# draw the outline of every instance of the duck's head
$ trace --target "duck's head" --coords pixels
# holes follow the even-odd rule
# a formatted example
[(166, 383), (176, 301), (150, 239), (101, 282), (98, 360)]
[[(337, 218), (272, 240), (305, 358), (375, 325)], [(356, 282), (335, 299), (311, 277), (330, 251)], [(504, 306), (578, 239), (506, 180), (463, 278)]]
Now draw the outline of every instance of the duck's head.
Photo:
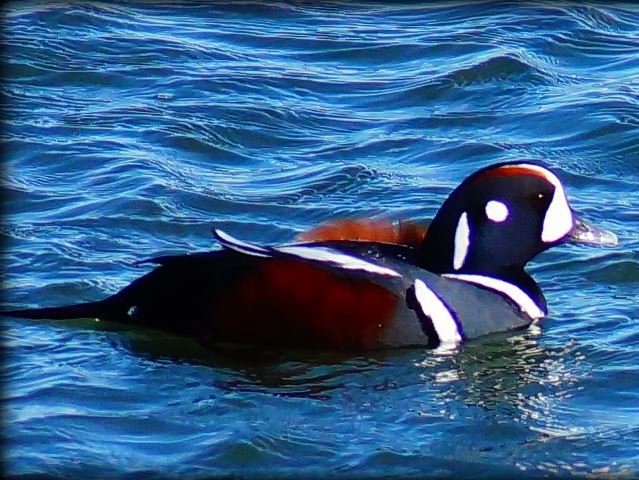
[(591, 226), (576, 215), (571, 208), (560, 180), (553, 172), (539, 164), (531, 162), (509, 162), (494, 165), (475, 172), (465, 180), (448, 197), (429, 226), (427, 235), (419, 250), (418, 263), (423, 268), (438, 273), (481, 275), (513, 280), (524, 274), (524, 265), (539, 253), (555, 245), (566, 242), (615, 245), (618, 238), (611, 232)]

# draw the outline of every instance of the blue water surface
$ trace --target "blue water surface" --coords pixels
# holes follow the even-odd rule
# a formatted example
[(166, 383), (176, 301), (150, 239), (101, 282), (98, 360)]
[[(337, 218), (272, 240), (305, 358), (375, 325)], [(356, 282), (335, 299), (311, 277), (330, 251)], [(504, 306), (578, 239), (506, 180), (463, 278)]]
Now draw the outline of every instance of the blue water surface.
[(311, 2), (23, 2), (4, 5), (1, 91), (3, 104), (3, 280), (5, 302), (12, 307), (55, 305), (103, 298), (149, 270), (134, 263), (151, 256), (214, 248), (210, 228), (215, 225), (243, 239), (280, 243), (328, 218), (388, 214), (395, 218), (429, 219), (453, 187), (474, 170), (501, 160), (530, 159), (544, 162), (561, 176), (576, 211), (620, 235), (620, 245), (612, 248), (561, 246), (538, 257), (529, 268), (546, 293), (551, 314), (539, 326), (515, 334), (488, 336), (445, 356), (423, 350), (341, 353), (268, 350), (237, 353), (206, 351), (195, 342), (154, 331), (86, 319), (60, 322), (7, 319), (2, 322), (5, 360), (2, 364), (5, 471), (10, 475), (43, 475), (70, 478), (199, 478), (217, 475), (375, 477), (639, 476), (639, 7), (632, 3), (506, 2), (403, 3)]

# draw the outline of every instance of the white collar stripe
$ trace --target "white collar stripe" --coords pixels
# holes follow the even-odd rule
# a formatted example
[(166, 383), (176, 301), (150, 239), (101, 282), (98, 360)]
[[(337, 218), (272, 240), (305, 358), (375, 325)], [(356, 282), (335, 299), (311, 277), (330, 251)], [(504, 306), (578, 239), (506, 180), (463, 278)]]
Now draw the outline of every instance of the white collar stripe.
[(482, 286), (501, 293), (513, 301), (525, 313), (532, 319), (539, 319), (545, 317), (543, 310), (535, 303), (531, 297), (518, 287), (503, 280), (480, 275), (464, 274), (443, 274), (444, 277), (456, 279)]
[(423, 281), (417, 279), (414, 284), (415, 288), (415, 296), (423, 313), (430, 319), (441, 344), (460, 343), (462, 339), (459, 326), (452, 312), (436, 294), (430, 289), (426, 285)]

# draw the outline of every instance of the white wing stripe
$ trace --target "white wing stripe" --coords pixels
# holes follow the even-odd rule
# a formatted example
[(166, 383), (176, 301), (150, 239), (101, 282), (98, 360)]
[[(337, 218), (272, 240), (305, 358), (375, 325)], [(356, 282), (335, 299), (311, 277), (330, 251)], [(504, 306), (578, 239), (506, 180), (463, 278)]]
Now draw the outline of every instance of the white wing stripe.
[(275, 250), (282, 253), (313, 261), (330, 263), (345, 269), (352, 270), (360, 270), (376, 274), (394, 277), (401, 277), (399, 273), (389, 268), (383, 267), (356, 257), (344, 254), (332, 249), (324, 247), (302, 246), (286, 246), (277, 248)]
[(350, 270), (360, 270), (375, 274), (394, 277), (402, 276), (394, 270), (372, 263), (360, 258), (354, 257), (326, 247), (304, 246), (285, 246), (277, 248), (266, 248), (239, 240), (220, 230), (216, 229), (214, 233), (224, 247), (249, 255), (261, 257), (272, 257), (277, 252), (308, 260), (333, 264), (338, 267)]
[(235, 238), (221, 230), (215, 228), (214, 233), (223, 246), (230, 249), (249, 255), (263, 257), (267, 257), (271, 256), (271, 252), (267, 249), (257, 245), (244, 242)]

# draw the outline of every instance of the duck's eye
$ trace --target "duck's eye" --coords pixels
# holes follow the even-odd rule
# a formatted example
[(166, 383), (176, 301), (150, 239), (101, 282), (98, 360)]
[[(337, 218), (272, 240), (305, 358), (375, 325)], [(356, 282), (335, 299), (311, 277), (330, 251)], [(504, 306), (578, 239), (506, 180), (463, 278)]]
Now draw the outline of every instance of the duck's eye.
[(547, 200), (547, 194), (544, 192), (535, 192), (535, 193), (531, 195), (530, 200), (532, 204), (536, 207), (541, 208), (545, 207)]

